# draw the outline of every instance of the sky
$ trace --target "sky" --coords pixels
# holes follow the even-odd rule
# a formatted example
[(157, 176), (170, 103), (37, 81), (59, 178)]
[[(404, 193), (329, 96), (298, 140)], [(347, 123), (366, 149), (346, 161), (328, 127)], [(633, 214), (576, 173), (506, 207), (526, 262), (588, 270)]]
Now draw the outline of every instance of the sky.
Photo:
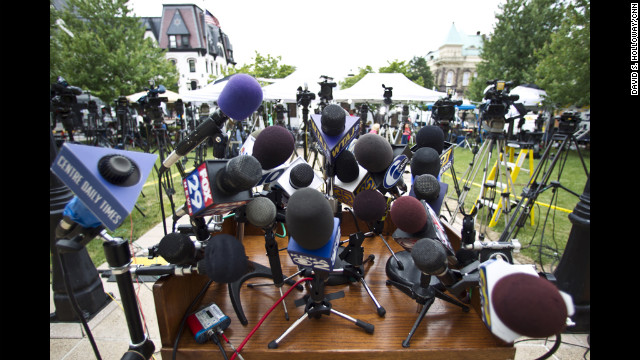
[(300, 71), (311, 72), (329, 76), (339, 81), (351, 73), (358, 74), (358, 69), (370, 65), (376, 73), (379, 68), (395, 60), (408, 62), (415, 56), (423, 56), (441, 46), (454, 22), (459, 33), (473, 36), (478, 30), (482, 34), (492, 34), (496, 21), (495, 14), (500, 12), (499, 6), (507, 0), (325, 0), (312, 2), (297, 0), (228, 0), (224, 1), (202, 0), (130, 0), (129, 4), (137, 16), (161, 16), (162, 4), (193, 3), (209, 11), (218, 19), (221, 28), (228, 36), (233, 47), (236, 66), (253, 63), (256, 51), (263, 56), (281, 57), (280, 64), (294, 65)]

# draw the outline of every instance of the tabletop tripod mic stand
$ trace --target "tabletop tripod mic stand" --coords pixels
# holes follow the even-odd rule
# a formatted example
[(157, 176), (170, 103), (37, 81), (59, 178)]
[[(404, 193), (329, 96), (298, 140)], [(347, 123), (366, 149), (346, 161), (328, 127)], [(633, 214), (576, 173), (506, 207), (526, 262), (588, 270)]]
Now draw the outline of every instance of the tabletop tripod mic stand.
[[(333, 309), (330, 300), (343, 297), (345, 292), (341, 291), (334, 293), (325, 295), (325, 283), (329, 276), (329, 272), (322, 270), (314, 270), (310, 284), (310, 294), (306, 295), (295, 302), (297, 306), (305, 304), (305, 313), (297, 320), (279, 337), (268, 344), (268, 348), (273, 349), (277, 348), (286, 336), (290, 333), (306, 318), (312, 317), (318, 319), (323, 315), (329, 316), (332, 313), (337, 315), (347, 320), (364, 329), (367, 333), (372, 334), (374, 331), (374, 325), (373, 325), (340, 312)], [(311, 270), (309, 267), (307, 270)]]
[(364, 248), (361, 246), (364, 240), (364, 234), (361, 232), (357, 232), (349, 235), (348, 246), (343, 248), (339, 255), (339, 258), (344, 261), (343, 270), (343, 275), (348, 278), (357, 280), (361, 283), (376, 306), (377, 312), (380, 317), (385, 317), (386, 311), (377, 300), (364, 279), (364, 266), (366, 263), (375, 259), (375, 255), (370, 254), (367, 259), (363, 261), (364, 253)]
[[(282, 296), (282, 288), (283, 284), (294, 285), (295, 281), (291, 279), (298, 274), (284, 278), (280, 261), (278, 245), (275, 239), (274, 225), (276, 218), (274, 222), (262, 228), (265, 233), (265, 247), (270, 266), (267, 267), (253, 261), (249, 261), (250, 270), (238, 280), (228, 284), (228, 288), (232, 304), (240, 322), (244, 325), (248, 324), (240, 299), (240, 291), (243, 283), (251, 278), (258, 277), (271, 278), (274, 282), (255, 284), (246, 284), (250, 288), (261, 286), (276, 286)], [(240, 224), (246, 223), (246, 208), (236, 211), (236, 221)], [(269, 196), (275, 196), (274, 198), (270, 198), (269, 201), (279, 201), (281, 194), (278, 190), (274, 189)], [(288, 312), (283, 301), (286, 320), (289, 320)], [(295, 287), (299, 290), (303, 290), (302, 284)], [(254, 201), (261, 198), (256, 198)]]
[(464, 312), (469, 312), (469, 307), (444, 293), (438, 289), (440, 287), (440, 282), (432, 282), (432, 276), (420, 271), (420, 280), (411, 286), (392, 280), (386, 280), (386, 284), (394, 286), (416, 301), (422, 308), (411, 329), (406, 339), (403, 341), (402, 346), (406, 348), (410, 346), (410, 341), (417, 328), (436, 298), (443, 300), (460, 307), (461, 307)]

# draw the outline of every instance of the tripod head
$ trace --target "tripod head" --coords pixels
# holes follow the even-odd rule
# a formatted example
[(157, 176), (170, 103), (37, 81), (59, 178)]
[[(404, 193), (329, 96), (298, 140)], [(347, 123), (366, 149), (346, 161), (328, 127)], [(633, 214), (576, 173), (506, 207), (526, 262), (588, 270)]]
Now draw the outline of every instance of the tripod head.
[(480, 119), (485, 121), (484, 127), (490, 132), (495, 133), (501, 133), (504, 129), (505, 123), (514, 119), (505, 119), (505, 116), (513, 102), (519, 99), (519, 95), (509, 95), (510, 87), (514, 84), (511, 82), (505, 82), (504, 80), (493, 80), (487, 81), (487, 85), (491, 85), (486, 91), (484, 97), (487, 102), (481, 106)]

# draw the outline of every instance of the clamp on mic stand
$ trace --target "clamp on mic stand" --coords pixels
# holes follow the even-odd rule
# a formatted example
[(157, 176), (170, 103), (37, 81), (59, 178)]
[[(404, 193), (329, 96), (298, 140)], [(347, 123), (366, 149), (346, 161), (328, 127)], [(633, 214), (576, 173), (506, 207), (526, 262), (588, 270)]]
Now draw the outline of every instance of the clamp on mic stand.
[[(121, 238), (114, 238), (109, 235), (102, 225), (91, 229), (83, 229), (81, 233), (67, 239), (59, 236), (56, 245), (61, 256), (65, 253), (72, 253), (80, 250), (92, 239), (96, 236), (100, 236), (104, 241), (103, 246), (107, 262), (116, 280), (121, 297), (122, 303), (130, 335), (130, 342), (129, 349), (121, 359), (125, 360), (139, 359), (141, 355), (145, 359), (150, 359), (156, 349), (153, 343), (145, 334), (135, 294), (130, 268), (132, 258), (128, 242)], [(62, 229), (70, 224), (67, 220), (63, 219), (58, 226)], [(62, 256), (59, 261), (64, 265)], [(73, 232), (66, 235), (74, 235)], [(76, 315), (81, 317), (81, 313)], [(94, 347), (94, 352), (98, 350)]]
[(313, 317), (317, 319), (324, 315), (335, 314), (347, 320), (364, 329), (367, 333), (372, 334), (374, 331), (374, 325), (365, 322), (333, 309), (330, 300), (340, 298), (344, 296), (344, 292), (340, 291), (332, 294), (325, 295), (325, 283), (329, 276), (329, 272), (314, 270), (314, 274), (310, 283), (311, 288), (311, 292), (302, 298), (295, 301), (296, 307), (305, 304), (305, 313), (297, 320), (279, 337), (268, 344), (268, 348), (273, 349), (277, 348), (284, 338), (292, 331), (306, 318)]
[(406, 339), (401, 343), (404, 348), (410, 347), (410, 341), (417, 328), (436, 298), (443, 300), (460, 307), (461, 307), (464, 312), (469, 312), (469, 307), (442, 292), (442, 291), (438, 289), (440, 283), (432, 284), (431, 275), (421, 272), (420, 279), (419, 281), (411, 286), (391, 280), (386, 280), (386, 285), (392, 285), (399, 289), (417, 302), (422, 308), (415, 322)]

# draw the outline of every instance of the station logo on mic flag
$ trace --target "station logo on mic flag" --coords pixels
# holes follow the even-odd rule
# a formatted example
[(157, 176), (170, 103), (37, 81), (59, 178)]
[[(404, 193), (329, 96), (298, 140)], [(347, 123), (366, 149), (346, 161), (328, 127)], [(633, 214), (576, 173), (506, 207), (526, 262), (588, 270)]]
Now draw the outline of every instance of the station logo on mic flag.
[(345, 128), (341, 134), (336, 136), (330, 136), (324, 133), (321, 129), (321, 114), (311, 114), (310, 129), (311, 133), (318, 142), (325, 156), (333, 163), (342, 150), (346, 149), (359, 132), (360, 124), (358, 116), (346, 116), (345, 121)]
[(185, 192), (188, 209), (190, 215), (199, 213), (213, 204), (213, 199), (211, 193), (211, 188), (208, 176), (207, 164), (203, 163), (195, 170), (183, 179), (183, 185)]
[(305, 249), (298, 244), (293, 237), (289, 236), (289, 241), (287, 249), (291, 259), (295, 264), (304, 267), (309, 267), (315, 270), (332, 271), (334, 267), (340, 238), (340, 220), (334, 217), (334, 227), (331, 238), (326, 244), (318, 249), (314, 250)]

